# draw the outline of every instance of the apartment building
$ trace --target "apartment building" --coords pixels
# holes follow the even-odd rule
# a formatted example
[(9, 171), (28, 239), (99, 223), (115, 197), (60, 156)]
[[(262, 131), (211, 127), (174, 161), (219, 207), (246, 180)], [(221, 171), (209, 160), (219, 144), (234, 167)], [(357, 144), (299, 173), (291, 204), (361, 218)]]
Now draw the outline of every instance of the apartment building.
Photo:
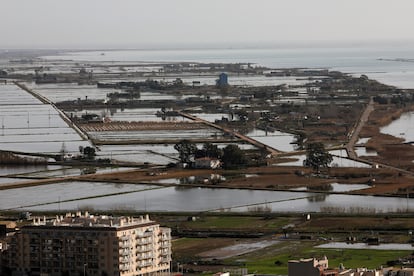
[(115, 217), (102, 215), (98, 216), (78, 212), (74, 214), (69, 213), (64, 216), (60, 216), (50, 221), (35, 219), (31, 225), (23, 227), (14, 235), (8, 243), (8, 249), (2, 253), (3, 265), (3, 274), (8, 275), (81, 275), (112, 276), (159, 275), (170, 270), (171, 256), (171, 232), (169, 228), (162, 228), (155, 222), (150, 220), (148, 216), (138, 218), (126, 217)]

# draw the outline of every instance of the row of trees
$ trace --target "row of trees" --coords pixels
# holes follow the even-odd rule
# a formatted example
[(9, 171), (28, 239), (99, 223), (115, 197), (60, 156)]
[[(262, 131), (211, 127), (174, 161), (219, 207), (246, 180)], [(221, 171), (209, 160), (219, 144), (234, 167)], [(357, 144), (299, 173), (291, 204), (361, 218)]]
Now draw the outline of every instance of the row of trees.
[[(173, 147), (179, 152), (179, 158), (182, 163), (191, 164), (196, 159), (206, 157), (218, 159), (222, 161), (223, 168), (228, 169), (233, 169), (243, 167), (248, 164), (248, 160), (244, 152), (237, 145), (231, 144), (222, 149), (211, 143), (205, 143), (200, 150), (196, 144), (188, 140), (182, 140)], [(304, 166), (311, 167), (314, 171), (319, 172), (321, 168), (328, 168), (333, 159), (332, 155), (324, 147), (323, 143), (316, 142), (314, 143), (309, 143), (306, 148), (306, 158), (304, 162)]]
[(200, 158), (206, 157), (218, 159), (222, 161), (223, 168), (228, 169), (239, 168), (247, 165), (248, 161), (246, 157), (244, 152), (236, 145), (232, 144), (226, 146), (225, 148), (221, 149), (218, 146), (211, 143), (204, 143), (201, 149), (197, 148), (196, 144), (188, 140), (183, 140), (176, 144), (175, 143), (174, 149), (178, 151), (179, 155), (179, 158), (182, 163), (192, 163), (195, 159)]

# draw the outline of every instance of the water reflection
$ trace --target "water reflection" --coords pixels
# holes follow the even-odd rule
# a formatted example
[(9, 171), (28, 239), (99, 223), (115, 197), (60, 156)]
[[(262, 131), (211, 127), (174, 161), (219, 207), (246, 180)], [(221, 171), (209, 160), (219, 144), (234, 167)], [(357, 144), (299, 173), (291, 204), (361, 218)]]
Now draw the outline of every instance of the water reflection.
[(321, 194), (314, 195), (307, 198), (309, 202), (323, 202), (325, 201), (327, 196), (328, 196), (328, 194), (320, 193)]
[[(122, 188), (117, 188), (112, 183), (82, 183), (80, 188), (79, 182), (45, 185), (41, 189), (34, 187), (6, 190), (1, 192), (0, 209), (11, 208), (17, 209), (23, 206), (30, 210), (55, 210), (60, 209), (74, 210), (86, 205), (96, 210), (104, 210), (121, 209), (140, 211), (146, 210), (151, 211), (221, 211), (246, 212), (253, 209), (258, 210), (264, 208), (273, 212), (328, 212), (361, 213), (405, 212), (414, 210), (414, 199), (403, 199), (398, 198), (332, 194), (328, 195), (305, 192), (290, 192), (246, 190), (214, 188), (166, 187), (154, 190), (155, 187), (143, 185), (123, 184)], [(56, 202), (59, 196), (62, 201), (59, 206)], [(120, 190), (125, 193), (119, 194)], [(94, 198), (97, 194), (100, 197)]]
[[(371, 166), (365, 163), (360, 162), (348, 159), (343, 157), (337, 156), (333, 156), (333, 160), (331, 164), (329, 165), (332, 167), (350, 167), (367, 168), (371, 167)], [(294, 156), (290, 156), (290, 158), (294, 158), (298, 160), (294, 161), (285, 162), (277, 164), (279, 166), (303, 166), (303, 163), (306, 158), (306, 155), (292, 155)]]

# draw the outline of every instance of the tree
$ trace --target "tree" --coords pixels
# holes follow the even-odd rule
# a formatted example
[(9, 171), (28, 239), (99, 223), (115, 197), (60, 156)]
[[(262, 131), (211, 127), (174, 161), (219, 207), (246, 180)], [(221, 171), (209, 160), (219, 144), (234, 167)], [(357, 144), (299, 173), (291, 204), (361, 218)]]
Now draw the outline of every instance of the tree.
[(83, 150), (84, 158), (89, 159), (87, 160), (91, 160), (95, 159), (96, 153), (96, 152), (95, 148), (88, 146), (86, 147), (84, 147)]
[(220, 159), (222, 157), (223, 153), (224, 152), (220, 149), (219, 149), (217, 145), (210, 143), (205, 143), (203, 146), (202, 150), (206, 151), (205, 152), (205, 156), (208, 157)]
[(303, 150), (304, 148), (304, 143), (306, 139), (306, 133), (304, 132), (299, 132), (294, 136), (295, 140), (293, 143), (297, 145), (297, 149), (299, 150)]
[(223, 149), (223, 154), (222, 158), (223, 166), (225, 169), (238, 168), (247, 165), (247, 159), (243, 151), (236, 145), (230, 144)]
[(178, 151), (180, 160), (183, 163), (189, 163), (194, 156), (197, 150), (197, 148), (195, 144), (188, 140), (183, 140), (178, 143), (174, 145), (174, 149)]
[(195, 158), (199, 158), (208, 157), (212, 158), (221, 159), (223, 152), (217, 145), (208, 142), (204, 144), (203, 143), (203, 147), (195, 152)]
[(304, 165), (313, 168), (313, 170), (319, 172), (320, 168), (328, 168), (330, 163), (332, 162), (333, 158), (331, 154), (325, 150), (323, 143), (317, 142), (313, 143), (311, 143), (307, 145), (306, 154), (306, 158), (304, 161)]

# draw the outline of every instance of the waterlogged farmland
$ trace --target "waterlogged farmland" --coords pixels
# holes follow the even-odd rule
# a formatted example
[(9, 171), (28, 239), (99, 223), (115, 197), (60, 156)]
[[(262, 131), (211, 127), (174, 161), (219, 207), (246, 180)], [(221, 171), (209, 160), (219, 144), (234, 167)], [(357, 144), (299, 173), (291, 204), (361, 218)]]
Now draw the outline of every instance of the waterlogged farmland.
[[(150, 185), (113, 183), (68, 182), (64, 183), (45, 185), (38, 187), (32, 187), (2, 191), (5, 200), (0, 203), (0, 209), (63, 210), (83, 209), (87, 208), (97, 210), (131, 210), (143, 212), (148, 211), (179, 211), (183, 212), (196, 211), (225, 212), (244, 212), (260, 210), (266, 210), (270, 212), (322, 212), (327, 211), (357, 213), (376, 213), (409, 211), (414, 209), (414, 199), (405, 199), (403, 204), (399, 198), (379, 197), (372, 197), (353, 195), (336, 195), (302, 192), (292, 192), (222, 189), (174, 187), (162, 187)], [(48, 189), (49, 193), (42, 193), (44, 189)], [(29, 198), (25, 197), (27, 194), (33, 195)]]
[(0, 85), (0, 116), (1, 124), (0, 143), (2, 146), (1, 150), (34, 153), (59, 153), (63, 147), (69, 152), (79, 152), (79, 146), (88, 146), (89, 142), (85, 141), (62, 119), (57, 111), (50, 105), (44, 104), (27, 92), (14, 85)]
[[(237, 187), (237, 179), (221, 179), (223, 187), (213, 188), (217, 183), (204, 183), (203, 188), (182, 187), (181, 177), (173, 175), (171, 184), (166, 178), (147, 187), (142, 184), (116, 184), (108, 182), (65, 182), (5, 191), (2, 195), (7, 196), (7, 192), (20, 194), (22, 199), (4, 203), (3, 208), (37, 210), (75, 209), (89, 207), (99, 210), (112, 209), (179, 211), (241, 211), (302, 212), (335, 210), (341, 212), (393, 212), (412, 209), (410, 197), (403, 204), (396, 199), (382, 198), (380, 207), (376, 198), (335, 193), (362, 192), (374, 188), (371, 182), (373, 175), (372, 162), (350, 157), (344, 148), (360, 115), (376, 91), (388, 91), (392, 89), (360, 75), (363, 65), (350, 63), (360, 61), (357, 52), (351, 51), (352, 59), (336, 58), (337, 51), (311, 51), (311, 57), (294, 49), (280, 52), (274, 50), (263, 50), (254, 58), (258, 50), (190, 51), (112, 51), (71, 53), (58, 57), (35, 59), (29, 66), (23, 62), (10, 65), (9, 73), (22, 74), (26, 86), (48, 99), (64, 112), (71, 121), (68, 125), (52, 105), (44, 104), (27, 92), (13, 85), (2, 85), (0, 118), (2, 125), (0, 141), (3, 149), (31, 153), (79, 153), (79, 146), (92, 145), (96, 151), (96, 160), (103, 160), (107, 166), (96, 168), (73, 167), (67, 164), (58, 169), (42, 168), (13, 175), (4, 174), (1, 183), (5, 184), (47, 178), (75, 177), (82, 174), (109, 173), (108, 178), (121, 183), (123, 178), (115, 173), (123, 170), (109, 166), (132, 166), (141, 167), (146, 177), (163, 173), (180, 162), (180, 157), (173, 145), (185, 139), (193, 142), (200, 150), (205, 142), (211, 142), (221, 150), (231, 144), (246, 152), (249, 166), (278, 165), (267, 167), (275, 173), (250, 171)], [(326, 171), (316, 173), (303, 166), (306, 144), (314, 141), (322, 141), (329, 149), (334, 159), (329, 165), (338, 171), (331, 178)], [(358, 145), (356, 149), (357, 156), (379, 158), (381, 153)], [(332, 184), (332, 189), (317, 193), (317, 183)], [(85, 141), (69, 125), (77, 127), (87, 135), (91, 142)], [(395, 71), (396, 62), (387, 63), (375, 59), (365, 64), (388, 64)], [(321, 54), (329, 56), (310, 66)], [(226, 72), (224, 85), (219, 84), (222, 72)], [(344, 69), (352, 74), (330, 71), (332, 69)], [(178, 187), (162, 187), (152, 190), (156, 184)], [(380, 176), (393, 177), (387, 170)], [(375, 175), (379, 186), (382, 180), (379, 175)], [(228, 64), (211, 62), (235, 61)], [(370, 74), (379, 74), (373, 70), (368, 70)], [(253, 190), (260, 188), (268, 191)], [(45, 190), (51, 193), (41, 194)], [(280, 188), (286, 191), (275, 191)]]

